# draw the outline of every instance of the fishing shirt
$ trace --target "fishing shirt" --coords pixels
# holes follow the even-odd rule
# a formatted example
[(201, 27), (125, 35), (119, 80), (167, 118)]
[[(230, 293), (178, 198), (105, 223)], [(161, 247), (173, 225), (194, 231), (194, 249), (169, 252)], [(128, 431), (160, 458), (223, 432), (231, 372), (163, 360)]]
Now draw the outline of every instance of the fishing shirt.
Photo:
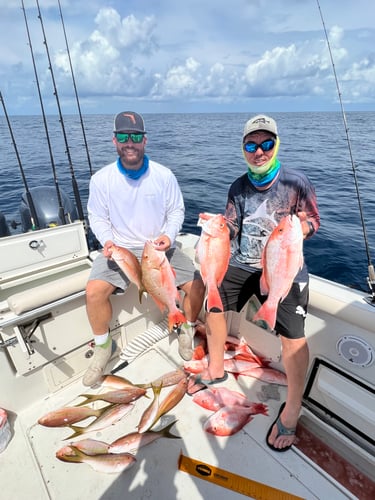
[(131, 179), (120, 172), (116, 161), (102, 168), (91, 177), (87, 209), (90, 226), (99, 242), (104, 246), (105, 242), (109, 240), (120, 246), (127, 248), (138, 249), (143, 248), (146, 241), (155, 239), (162, 234), (166, 234), (173, 245), (177, 235), (182, 227), (185, 212), (183, 197), (176, 178), (172, 171), (159, 163), (149, 160), (149, 169), (138, 179)]
[[(261, 270), (261, 257), (264, 246), (273, 230), (284, 216), (304, 211), (307, 216), (307, 220), (313, 224), (314, 233), (319, 228), (320, 220), (314, 187), (309, 180), (303, 173), (281, 166), (279, 175), (275, 182), (266, 190), (257, 190), (250, 181), (246, 173), (234, 181), (229, 190), (225, 214), (231, 233), (231, 256), (230, 265), (248, 270)], [(308, 272), (305, 263), (303, 269), (296, 275), (295, 282), (307, 281)]]

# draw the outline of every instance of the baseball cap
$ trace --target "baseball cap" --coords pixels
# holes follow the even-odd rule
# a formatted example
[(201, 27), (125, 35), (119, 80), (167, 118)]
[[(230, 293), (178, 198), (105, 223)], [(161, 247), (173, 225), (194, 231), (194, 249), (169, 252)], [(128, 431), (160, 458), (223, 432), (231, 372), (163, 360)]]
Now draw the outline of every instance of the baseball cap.
[(131, 132), (146, 133), (144, 123), (142, 116), (132, 111), (125, 111), (117, 114), (114, 120), (114, 133), (121, 132)]
[(275, 120), (265, 115), (257, 115), (247, 121), (244, 128), (243, 137), (244, 138), (249, 134), (261, 130), (270, 132), (276, 136), (278, 135), (277, 126)]

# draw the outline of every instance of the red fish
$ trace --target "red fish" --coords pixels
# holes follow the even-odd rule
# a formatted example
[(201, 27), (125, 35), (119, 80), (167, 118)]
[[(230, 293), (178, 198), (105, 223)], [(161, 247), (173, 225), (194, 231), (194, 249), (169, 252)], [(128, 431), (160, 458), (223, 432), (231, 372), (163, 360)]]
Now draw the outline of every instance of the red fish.
[(104, 413), (93, 422), (84, 427), (72, 425), (68, 426), (74, 431), (69, 437), (64, 439), (71, 439), (81, 435), (91, 432), (101, 430), (114, 424), (120, 420), (127, 414), (132, 410), (134, 405), (131, 403), (126, 404), (116, 404), (106, 407)]
[(93, 455), (89, 455), (84, 453), (72, 445), (60, 449), (56, 453), (56, 457), (60, 460), (65, 462), (86, 463), (96, 471), (106, 473), (119, 473), (129, 468), (135, 464), (136, 460), (134, 455), (127, 453), (114, 454), (108, 453)]
[(244, 427), (248, 423), (253, 419), (253, 414), (251, 408), (236, 405), (231, 406), (226, 406), (222, 407), (208, 418), (202, 428), (207, 432), (219, 436), (229, 436), (234, 434)]
[(193, 401), (197, 404), (204, 408), (212, 411), (216, 411), (220, 408), (226, 406), (244, 406), (252, 410), (252, 414), (256, 414), (261, 413), (268, 416), (267, 406), (262, 403), (253, 402), (247, 399), (245, 395), (236, 391), (231, 390), (225, 387), (212, 387), (199, 391), (193, 395)]
[(287, 379), (286, 375), (282, 372), (278, 370), (268, 367), (263, 367), (255, 366), (239, 373), (239, 375), (244, 375), (252, 377), (260, 380), (267, 383), (280, 385), (287, 386)]
[(81, 402), (74, 406), (79, 407), (85, 405), (85, 404), (97, 401), (103, 401), (114, 404), (118, 404), (120, 403), (124, 404), (132, 402), (146, 394), (146, 389), (141, 387), (133, 386), (127, 386), (123, 388), (111, 391), (105, 393), (93, 394), (81, 394), (80, 397), (86, 398)]
[(203, 358), (199, 359), (193, 359), (189, 361), (184, 362), (184, 370), (190, 373), (200, 373), (205, 369), (208, 367), (208, 357), (206, 354)]
[(265, 321), (272, 330), (275, 326), (278, 304), (286, 297), (289, 292), (295, 277), (303, 265), (303, 236), (300, 219), (295, 215), (288, 215), (281, 219), (280, 223), (272, 232), (262, 252), (261, 264), (263, 269), (260, 281), (260, 288), (262, 295), (268, 295), (267, 299), (254, 316), (253, 321)]
[(242, 374), (243, 374), (252, 369), (260, 366), (257, 362), (244, 360), (238, 360), (234, 358), (230, 358), (232, 359), (224, 359), (224, 370), (231, 373)]
[(204, 222), (202, 226), (202, 232), (197, 245), (197, 254), (200, 265), (200, 270), (203, 281), (207, 289), (207, 311), (223, 311), (223, 307), (218, 288), (221, 284), (227, 270), (229, 264), (230, 254), (230, 233), (224, 217), (221, 213), (211, 217)]
[(116, 245), (112, 245), (109, 250), (111, 253), (111, 257), (117, 264), (127, 277), (130, 281), (136, 285), (139, 291), (139, 298), (140, 302), (144, 291), (144, 287), (142, 281), (141, 266), (136, 256), (129, 250), (125, 248)]
[[(69, 444), (87, 455), (95, 455), (108, 453), (110, 444), (106, 442), (97, 440), (95, 439), (87, 438)], [(60, 450), (62, 454), (69, 454), (69, 450), (70, 446), (68, 445)]]
[(154, 431), (150, 430), (143, 433), (135, 432), (130, 433), (117, 439), (109, 445), (108, 451), (111, 453), (119, 453), (130, 452), (134, 453), (138, 451), (141, 447), (145, 446), (162, 437), (168, 438), (179, 439), (180, 437), (175, 435), (170, 432), (171, 427), (176, 423), (176, 419), (164, 428), (158, 431)]
[(187, 321), (185, 317), (177, 307), (176, 302), (180, 301), (179, 295), (175, 281), (175, 273), (168, 260), (164, 251), (157, 250), (151, 241), (146, 241), (141, 260), (142, 278), (143, 284), (146, 290), (151, 296), (162, 312), (168, 309), (168, 321), (169, 331), (172, 331), (173, 328)]
[(48, 427), (61, 427), (70, 425), (78, 422), (92, 416), (98, 418), (105, 412), (108, 407), (104, 407), (96, 410), (92, 408), (86, 407), (64, 407), (59, 409), (49, 412), (43, 416), (38, 419), (38, 424)]

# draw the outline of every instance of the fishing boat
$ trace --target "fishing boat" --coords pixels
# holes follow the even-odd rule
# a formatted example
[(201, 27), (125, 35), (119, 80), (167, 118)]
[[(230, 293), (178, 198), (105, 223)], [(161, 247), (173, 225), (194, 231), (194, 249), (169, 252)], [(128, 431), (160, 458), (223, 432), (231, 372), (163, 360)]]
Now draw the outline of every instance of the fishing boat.
[[(246, 376), (230, 376), (221, 385), (243, 394), (251, 401), (265, 403), (268, 414), (258, 414), (235, 434), (222, 437), (205, 432), (204, 425), (212, 413), (198, 405), (187, 394), (156, 423), (155, 431), (173, 423), (172, 432), (176, 437), (162, 437), (136, 451), (134, 464), (127, 470), (111, 474), (96, 470), (88, 462), (74, 463), (59, 460), (56, 455), (61, 448), (78, 439), (69, 437), (73, 431), (67, 426), (48, 428), (38, 422), (42, 416), (59, 409), (80, 405), (84, 394), (95, 399), (88, 407), (101, 409), (104, 403), (98, 398), (109, 389), (101, 385), (91, 388), (83, 387), (82, 378), (93, 354), (93, 339), (85, 308), (85, 287), (92, 264), (99, 250), (92, 242), (88, 226), (78, 202), (49, 186), (29, 189), (24, 177), (25, 194), (20, 202), (22, 230), (15, 233), (8, 226), (5, 215), (0, 214), (0, 408), (6, 410), (7, 420), (0, 428), (0, 484), (5, 498), (76, 499), (162, 498), (167, 499), (236, 499), (243, 495), (257, 499), (371, 499), (375, 497), (375, 415), (374, 392), (375, 370), (375, 284), (373, 268), (369, 266), (369, 293), (354, 289), (310, 274), (310, 295), (306, 329), (310, 358), (295, 445), (285, 453), (275, 452), (266, 445), (265, 437), (286, 397), (287, 387)], [(153, 397), (152, 382), (185, 365), (179, 355), (176, 333), (169, 333), (166, 318), (149, 295), (145, 294), (141, 303), (135, 285), (131, 285), (125, 296), (112, 296), (113, 315), (110, 332), (116, 346), (107, 370), (135, 384), (147, 384), (147, 395), (134, 402), (130, 413), (113, 425), (86, 433), (85, 437), (108, 443), (136, 430), (142, 416)], [(277, 335), (253, 323), (253, 305), (250, 300), (239, 313), (226, 313), (229, 337), (244, 340), (259, 357), (267, 358), (274, 369), (284, 372), (280, 341)], [(180, 233), (176, 244), (196, 262), (197, 235)], [(164, 397), (171, 388), (162, 386), (160, 396)], [(203, 310), (199, 319), (204, 324)]]

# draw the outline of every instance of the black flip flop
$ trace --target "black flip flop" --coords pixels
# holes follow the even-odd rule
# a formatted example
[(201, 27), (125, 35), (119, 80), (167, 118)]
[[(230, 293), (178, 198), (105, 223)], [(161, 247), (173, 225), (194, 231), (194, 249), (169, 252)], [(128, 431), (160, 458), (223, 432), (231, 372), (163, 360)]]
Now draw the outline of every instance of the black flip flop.
[(285, 402), (280, 406), (278, 414), (276, 418), (270, 427), (266, 436), (266, 443), (268, 447), (274, 451), (279, 452), (284, 452), (290, 449), (292, 445), (287, 446), (283, 448), (277, 448), (272, 445), (267, 441), (269, 437), (272, 432), (273, 426), (276, 424), (278, 431), (277, 438), (281, 435), (290, 436), (296, 434), (296, 428), (287, 428), (283, 425), (281, 421), (280, 416), (284, 408), (286, 403)]
[(228, 374), (225, 370), (224, 373), (223, 377), (218, 377), (214, 379), (207, 380), (201, 378), (200, 374), (197, 375), (194, 380), (194, 384), (193, 387), (197, 386), (195, 385), (201, 386), (196, 391), (192, 392), (188, 391), (187, 394), (190, 396), (206, 388), (210, 385), (213, 385), (226, 381), (228, 377)]

